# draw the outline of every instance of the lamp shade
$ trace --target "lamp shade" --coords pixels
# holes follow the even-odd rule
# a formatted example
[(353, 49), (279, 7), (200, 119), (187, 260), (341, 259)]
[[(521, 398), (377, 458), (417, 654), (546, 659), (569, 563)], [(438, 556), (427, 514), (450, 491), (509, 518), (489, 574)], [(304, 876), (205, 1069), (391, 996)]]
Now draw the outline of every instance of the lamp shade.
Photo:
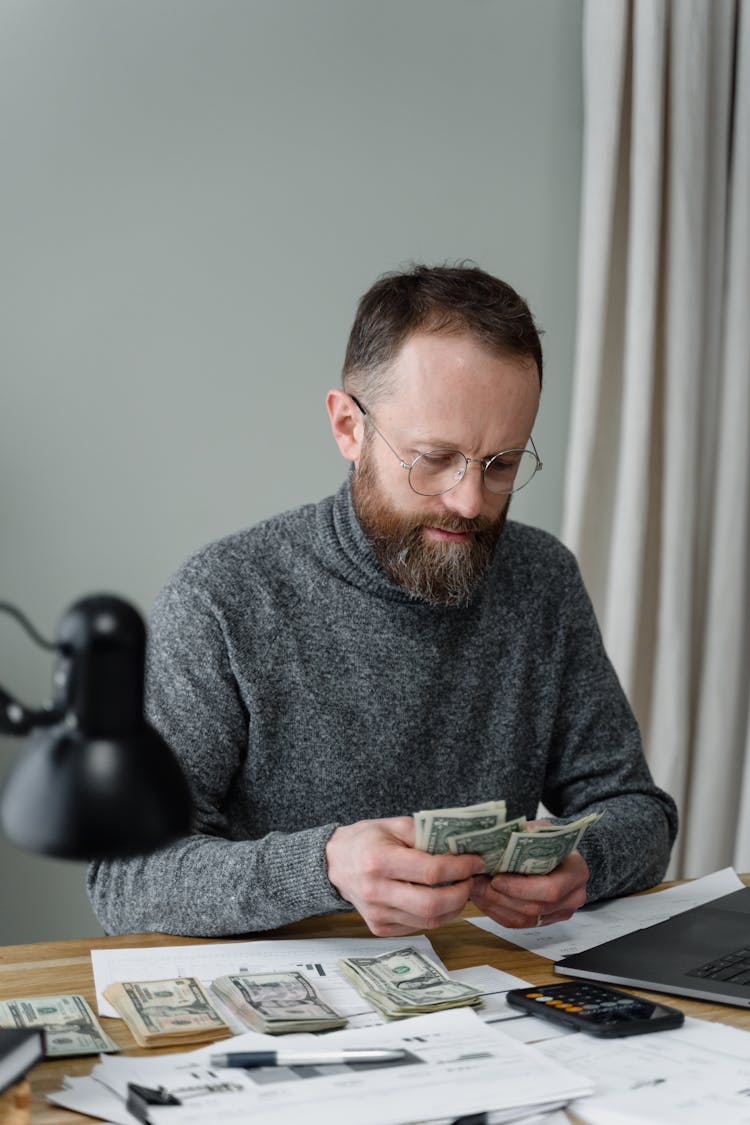
[(161, 738), (147, 725), (128, 738), (89, 738), (63, 724), (31, 734), (5, 782), (0, 803), (0, 821), (4, 832), (13, 843), (27, 850), (70, 859), (114, 858), (151, 851), (190, 831), (190, 806), (186, 783), (178, 764)]
[(77, 602), (62, 619), (57, 636), (58, 662), (53, 680), (56, 688), (55, 713), (63, 716), (56, 725), (32, 731), (6, 779), (0, 798), (0, 825), (12, 843), (31, 851), (72, 859), (117, 858), (151, 851), (190, 831), (191, 797), (182, 769), (165, 742), (143, 718), (143, 688), (146, 628), (136, 609), (120, 599), (102, 595)]

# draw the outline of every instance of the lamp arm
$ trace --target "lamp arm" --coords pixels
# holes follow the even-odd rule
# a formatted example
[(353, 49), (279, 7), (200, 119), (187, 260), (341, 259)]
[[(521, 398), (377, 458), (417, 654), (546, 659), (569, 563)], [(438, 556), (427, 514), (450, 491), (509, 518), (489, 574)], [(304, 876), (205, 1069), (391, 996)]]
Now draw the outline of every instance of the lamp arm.
[(32, 624), (26, 616), (14, 604), (0, 600), (0, 611), (13, 617), (21, 626), (38, 646), (48, 650), (53, 650), (57, 647), (55, 643), (44, 638)]
[[(13, 697), (0, 684), (0, 734), (23, 735), (30, 733), (33, 728), (53, 725), (63, 718), (65, 711), (61, 701), (58, 705), (49, 704), (38, 710), (32, 710)], [(25, 615), (12, 603), (0, 601), (0, 612), (7, 614), (16, 620), (36, 644), (47, 650), (54, 651), (58, 646), (42, 636)]]
[(15, 735), (25, 735), (35, 728), (53, 725), (61, 720), (65, 713), (63, 708), (50, 706), (37, 710), (30, 709), (8, 694), (6, 690), (0, 684), (0, 733)]

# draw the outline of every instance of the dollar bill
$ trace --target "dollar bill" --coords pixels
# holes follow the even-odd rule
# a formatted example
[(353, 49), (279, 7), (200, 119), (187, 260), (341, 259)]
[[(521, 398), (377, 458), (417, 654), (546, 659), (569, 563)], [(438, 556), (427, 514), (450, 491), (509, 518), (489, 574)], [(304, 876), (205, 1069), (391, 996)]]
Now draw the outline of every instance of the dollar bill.
[(527, 824), (525, 816), (497, 825), (491, 828), (447, 836), (448, 850), (453, 854), (479, 854), (485, 859), (485, 873), (497, 873), (511, 837), (515, 833), (525, 832)]
[(492, 875), (504, 872), (527, 874), (547, 874), (577, 847), (587, 828), (598, 820), (602, 814), (592, 813), (564, 825), (528, 825), (525, 816), (506, 821), (504, 800), (462, 808), (423, 810), (413, 814), (415, 825), (415, 846), (433, 854), (478, 854), (483, 857), (485, 874)]
[(341, 959), (337, 965), (364, 999), (387, 1019), (392, 1020), (457, 1007), (482, 1005), (481, 995), (477, 990), (451, 979), (443, 969), (413, 947), (404, 948), (372, 957), (353, 957)]
[(200, 982), (195, 978), (188, 977), (153, 981), (111, 983), (104, 991), (104, 995), (124, 1019), (138, 1044), (144, 1047), (177, 1045), (195, 1042), (205, 1042), (223, 1038), (231, 1034), (230, 1028), (217, 1010)]
[(0, 1026), (22, 1028), (43, 1027), (45, 1032), (45, 1056), (52, 1057), (118, 1052), (120, 1048), (103, 1030), (96, 1016), (83, 996), (75, 994), (6, 999), (0, 1002)]
[(460, 808), (449, 808), (433, 810), (424, 810), (413, 814), (415, 823), (415, 847), (433, 854), (449, 852), (447, 840), (450, 836), (470, 832), (491, 830), (506, 821), (506, 802), (501, 800)]
[(546, 874), (559, 865), (565, 857), (575, 850), (588, 826), (598, 820), (601, 814), (590, 814), (566, 825), (538, 826), (536, 830), (511, 834), (498, 871), (525, 874)]
[(321, 999), (310, 981), (299, 971), (250, 974), (231, 974), (217, 978), (211, 982), (211, 989), (248, 1027), (270, 1034), (280, 1034), (305, 1031), (310, 1032), (344, 1027), (347, 1020)]

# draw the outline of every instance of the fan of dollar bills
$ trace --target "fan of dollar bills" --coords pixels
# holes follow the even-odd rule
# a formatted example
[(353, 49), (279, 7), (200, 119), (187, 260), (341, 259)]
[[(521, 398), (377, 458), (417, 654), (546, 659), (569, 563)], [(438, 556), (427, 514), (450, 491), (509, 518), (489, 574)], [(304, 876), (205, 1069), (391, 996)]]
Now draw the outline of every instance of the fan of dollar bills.
[(462, 1006), (481, 1006), (483, 1002), (478, 991), (450, 978), (442, 968), (413, 947), (404, 948), (371, 957), (353, 957), (341, 959), (338, 963), (339, 968), (364, 999), (386, 1019), (391, 1020)]
[(291, 1032), (312, 1032), (344, 1027), (347, 1020), (322, 1000), (309, 980), (299, 971), (232, 974), (213, 979), (211, 990), (249, 1027), (268, 1034), (281, 1034)]
[(506, 804), (503, 799), (472, 806), (419, 811), (413, 814), (416, 832), (415, 847), (432, 854), (480, 854), (485, 862), (485, 874), (492, 875), (504, 872), (527, 874), (547, 874), (560, 864), (564, 858), (576, 849), (587, 828), (601, 818), (601, 813), (592, 813), (565, 824), (528, 826), (525, 816), (506, 820)]

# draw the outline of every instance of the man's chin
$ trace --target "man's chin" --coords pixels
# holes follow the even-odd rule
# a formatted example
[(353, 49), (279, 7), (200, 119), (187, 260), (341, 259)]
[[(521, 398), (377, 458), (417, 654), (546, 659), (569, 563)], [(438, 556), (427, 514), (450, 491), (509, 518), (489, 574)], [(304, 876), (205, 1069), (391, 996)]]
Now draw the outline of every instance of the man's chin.
[(355, 510), (363, 530), (372, 547), (378, 562), (389, 579), (415, 598), (437, 606), (461, 606), (469, 603), (489, 571), (507, 517), (508, 503), (495, 521), (483, 517), (469, 520), (446, 512), (430, 524), (429, 517), (420, 519), (394, 509), (383, 497), (364, 458), (353, 479), (352, 494)]
[(405, 556), (400, 572), (395, 576), (401, 585), (414, 596), (434, 605), (451, 606), (460, 606), (468, 604), (485, 578), (492, 561), (495, 548), (472, 537), (447, 542), (422, 536), (421, 546)]
[(484, 532), (439, 534), (446, 529), (435, 529), (430, 526), (412, 526), (405, 535), (392, 537), (369, 537), (382, 568), (391, 580), (416, 599), (438, 606), (465, 606), (471, 601), (488, 573), (494, 557), (496, 546), (504, 521)]

